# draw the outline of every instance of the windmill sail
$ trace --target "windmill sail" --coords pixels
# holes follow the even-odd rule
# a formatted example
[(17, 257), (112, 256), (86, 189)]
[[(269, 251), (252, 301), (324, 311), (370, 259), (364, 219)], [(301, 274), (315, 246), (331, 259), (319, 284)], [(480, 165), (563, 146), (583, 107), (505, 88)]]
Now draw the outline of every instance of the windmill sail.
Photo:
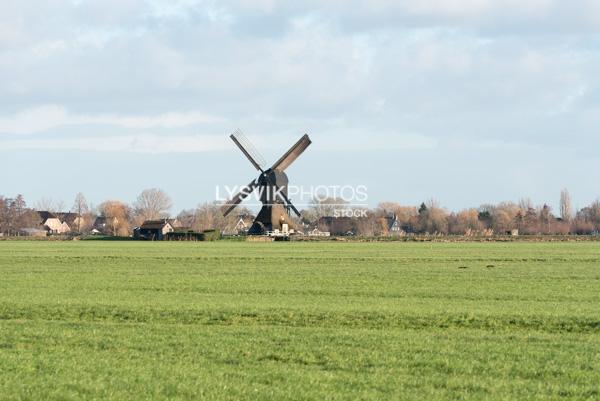
[(278, 170), (283, 171), (297, 159), (305, 150), (312, 142), (306, 133), (302, 138), (287, 151), (272, 167), (273, 170), (277, 169)]
[(256, 180), (254, 180), (250, 183), (228, 201), (221, 207), (221, 211), (223, 216), (227, 216), (234, 208), (248, 196), (253, 192), (257, 185)]
[(240, 149), (253, 165), (256, 169), (260, 171), (264, 171), (265, 166), (266, 162), (263, 156), (258, 152), (254, 146), (242, 132), (238, 128), (230, 137), (234, 142)]

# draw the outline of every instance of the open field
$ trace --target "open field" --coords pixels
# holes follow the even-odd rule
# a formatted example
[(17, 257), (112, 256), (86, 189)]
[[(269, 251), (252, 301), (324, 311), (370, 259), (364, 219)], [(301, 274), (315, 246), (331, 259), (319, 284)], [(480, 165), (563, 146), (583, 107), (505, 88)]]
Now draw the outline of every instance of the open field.
[(438, 400), (446, 399), (497, 400), (600, 399), (600, 243), (246, 243), (46, 242), (0, 241), (0, 400), (145, 400), (150, 399), (195, 400), (287, 400), (387, 399)]

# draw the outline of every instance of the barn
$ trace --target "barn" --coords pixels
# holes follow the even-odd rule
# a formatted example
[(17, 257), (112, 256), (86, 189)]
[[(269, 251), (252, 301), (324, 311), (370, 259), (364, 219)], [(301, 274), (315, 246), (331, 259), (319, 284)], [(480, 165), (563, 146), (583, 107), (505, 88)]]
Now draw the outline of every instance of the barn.
[(167, 234), (174, 231), (173, 227), (166, 218), (165, 220), (147, 220), (135, 231), (134, 235), (136, 238), (150, 240), (163, 240)]

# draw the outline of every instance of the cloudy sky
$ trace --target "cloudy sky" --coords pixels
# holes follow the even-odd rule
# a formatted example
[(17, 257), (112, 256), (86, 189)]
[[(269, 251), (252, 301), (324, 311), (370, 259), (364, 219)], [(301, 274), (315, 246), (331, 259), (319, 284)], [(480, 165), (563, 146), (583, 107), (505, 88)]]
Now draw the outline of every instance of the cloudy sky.
[(452, 209), (525, 197), (557, 205), (560, 189), (568, 186), (578, 207), (600, 197), (600, 2), (593, 0), (468, 0), (275, 1), (271, 0), (206, 1), (186, 0), (23, 1), (3, 0), (0, 20), (0, 193), (8, 197), (23, 192), (30, 204), (43, 197), (63, 200), (69, 206), (79, 190), (96, 204), (111, 197), (131, 202), (143, 188), (160, 187), (172, 196), (176, 211), (215, 199), (215, 185), (246, 184), (254, 175), (252, 168), (228, 138), (228, 134), (240, 127), (269, 160), (274, 160), (306, 131), (314, 143), (288, 171), (293, 184), (368, 185), (370, 204), (389, 199), (412, 205), (432, 197)]

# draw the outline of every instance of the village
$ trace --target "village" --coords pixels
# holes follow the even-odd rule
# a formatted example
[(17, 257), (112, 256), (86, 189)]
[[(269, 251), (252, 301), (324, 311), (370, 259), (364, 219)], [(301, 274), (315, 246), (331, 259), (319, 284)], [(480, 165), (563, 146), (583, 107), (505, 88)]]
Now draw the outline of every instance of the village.
[[(84, 235), (91, 236), (109, 236), (119, 237), (115, 233), (115, 227), (120, 227), (122, 224), (117, 217), (95, 216), (86, 215), (82, 216), (72, 212), (57, 212), (28, 210), (22, 219), (28, 222), (26, 227), (19, 228), (10, 234), (14, 236), (43, 238), (44, 237), (66, 238)], [(253, 214), (246, 213), (235, 216), (235, 220), (220, 229), (214, 228), (200, 230), (189, 225), (185, 225), (183, 221), (178, 218), (166, 218), (143, 221), (141, 225), (133, 227), (130, 237), (139, 240), (161, 241), (165, 240), (180, 241), (184, 240), (193, 241), (211, 239), (232, 236), (246, 236), (255, 218)], [(312, 224), (308, 222), (300, 222), (301, 228), (289, 228), (286, 224), (282, 229), (267, 233), (267, 236), (275, 237), (295, 235), (313, 237), (352, 236), (356, 235), (356, 222), (350, 217), (325, 216), (319, 218)], [(382, 219), (381, 223), (385, 225), (388, 233), (392, 235), (402, 235), (406, 234), (402, 229), (398, 220), (393, 216), (389, 216)]]
[[(293, 218), (276, 228), (265, 232), (264, 237), (317, 239), (327, 237), (402, 237), (416, 235), (481, 237), (531, 235), (597, 235), (600, 231), (600, 201), (575, 211), (571, 210), (569, 193), (565, 190), (561, 195), (560, 216), (555, 216), (548, 205), (534, 207), (528, 199), (515, 203), (509, 202), (450, 212), (431, 199), (418, 206), (405, 206), (392, 202), (383, 202), (373, 209), (362, 208), (360, 213), (343, 213), (338, 205), (340, 201), (336, 199), (317, 201), (303, 209), (301, 218)], [(184, 210), (174, 216), (170, 215), (171, 203), (166, 193), (158, 189), (147, 189), (130, 205), (116, 200), (106, 201), (92, 208), (82, 194), (78, 194), (73, 207), (68, 211), (40, 210), (36, 207), (28, 207), (23, 197), (7, 198), (0, 196), (0, 238), (21, 237), (63, 239), (98, 238), (131, 239), (155, 241), (198, 241), (247, 236), (257, 216), (249, 208), (241, 207), (228, 216), (223, 216), (221, 203), (203, 203), (194, 209)]]

